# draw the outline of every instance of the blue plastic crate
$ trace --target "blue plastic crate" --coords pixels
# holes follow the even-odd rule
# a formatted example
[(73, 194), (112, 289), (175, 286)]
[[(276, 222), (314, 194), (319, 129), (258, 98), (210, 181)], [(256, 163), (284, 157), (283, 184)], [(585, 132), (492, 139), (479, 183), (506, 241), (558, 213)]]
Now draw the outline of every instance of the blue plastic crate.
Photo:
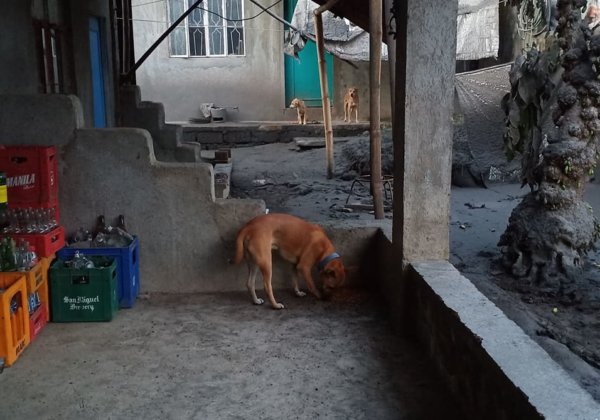
[(107, 256), (115, 258), (117, 262), (117, 295), (119, 302), (119, 307), (124, 308), (129, 308), (133, 307), (135, 300), (139, 293), (140, 288), (139, 277), (139, 242), (137, 237), (134, 237), (134, 241), (127, 247), (86, 248), (64, 247), (57, 252), (57, 257), (62, 260), (69, 260), (78, 250), (81, 254), (95, 256)]

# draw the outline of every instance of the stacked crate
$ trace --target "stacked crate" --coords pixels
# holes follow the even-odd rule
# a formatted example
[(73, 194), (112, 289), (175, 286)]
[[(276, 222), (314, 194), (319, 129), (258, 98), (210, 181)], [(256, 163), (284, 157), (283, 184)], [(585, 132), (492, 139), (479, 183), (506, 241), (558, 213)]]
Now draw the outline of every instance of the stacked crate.
[(29, 344), (31, 339), (29, 330), (30, 326), (26, 293), (26, 281), (23, 273), (17, 272), (12, 272), (8, 273), (0, 273), (0, 320), (0, 360), (1, 358), (0, 368), (7, 366), (11, 366)]
[[(53, 215), (58, 225), (50, 230), (42, 233), (33, 232), (8, 230), (0, 232), (0, 238), (10, 237), (17, 243), (27, 241), (39, 257), (39, 262), (28, 271), (21, 273), (8, 272), (0, 274), (0, 281), (6, 283), (10, 281), (18, 282), (15, 276), (23, 277), (25, 296), (12, 299), (13, 306), (24, 299), (23, 319), (18, 321), (27, 323), (27, 328), (20, 328), (11, 334), (27, 331), (27, 344), (39, 334), (50, 318), (48, 280), (48, 268), (56, 252), (64, 246), (64, 228), (59, 223), (57, 154), (54, 147), (32, 146), (1, 146), (0, 151), (0, 171), (6, 173), (8, 206), (11, 211), (30, 209), (31, 213)], [(14, 356), (14, 352), (8, 355), (9, 359)], [(4, 324), (4, 328), (13, 328)], [(6, 337), (11, 336), (4, 331)], [(11, 346), (4, 345), (5, 349)]]
[[(55, 147), (31, 146), (2, 146), (0, 150), (0, 170), (6, 173), (7, 178), (8, 200), (9, 209), (15, 210), (22, 209), (44, 210), (53, 212), (55, 220), (59, 222), (57, 157)], [(1, 234), (5, 236), (10, 236), (16, 241), (24, 240), (34, 247), (38, 257), (52, 257), (56, 251), (64, 246), (64, 228), (59, 225), (47, 233), (21, 233)]]
[(59, 256), (51, 265), (50, 272), (52, 311), (52, 322), (78, 322), (111, 321), (118, 309), (117, 286), (117, 264), (114, 258), (108, 257), (88, 257), (93, 263), (93, 267), (80, 267), (66, 266), (63, 260)]
[(132, 308), (138, 295), (140, 290), (139, 275), (140, 271), (139, 256), (139, 237), (135, 237), (129, 246), (123, 247), (109, 247), (87, 248), (65, 247), (57, 252), (57, 258), (64, 261), (72, 259), (76, 252), (89, 257), (94, 257), (101, 256), (114, 258), (116, 262), (117, 280), (117, 295), (120, 308)]

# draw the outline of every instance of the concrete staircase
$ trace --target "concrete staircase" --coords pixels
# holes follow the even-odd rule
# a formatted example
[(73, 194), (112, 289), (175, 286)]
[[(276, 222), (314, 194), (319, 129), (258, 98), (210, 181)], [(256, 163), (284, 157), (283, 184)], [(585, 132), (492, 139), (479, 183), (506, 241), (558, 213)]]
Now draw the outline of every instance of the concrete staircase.
[(200, 154), (201, 146), (196, 143), (183, 141), (183, 130), (181, 126), (176, 124), (169, 124), (165, 122), (165, 115), (163, 103), (142, 101), (140, 87), (135, 85), (122, 87), (120, 93), (121, 109), (122, 113), (121, 126), (141, 128), (148, 130), (153, 138), (155, 156), (157, 160), (171, 162), (197, 162), (202, 161)]

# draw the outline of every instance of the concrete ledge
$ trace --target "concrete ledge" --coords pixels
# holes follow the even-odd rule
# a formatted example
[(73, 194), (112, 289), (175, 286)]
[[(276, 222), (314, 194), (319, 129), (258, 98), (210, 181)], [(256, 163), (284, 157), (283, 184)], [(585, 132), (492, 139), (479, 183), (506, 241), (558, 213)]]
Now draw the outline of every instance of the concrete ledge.
[(324, 229), (339, 253), (342, 257), (346, 270), (348, 287), (365, 286), (369, 286), (368, 282), (373, 269), (373, 257), (372, 253), (374, 244), (377, 240), (378, 234), (381, 230), (391, 229), (391, 221), (387, 220), (353, 220), (319, 223)]
[(82, 106), (77, 96), (52, 94), (41, 95), (22, 95), (8, 94), (0, 96), (0, 144), (7, 145), (38, 145), (47, 146), (65, 144), (74, 137), (74, 131), (84, 126)]
[[(290, 123), (237, 123), (229, 122), (224, 123), (198, 124), (194, 125), (182, 123), (183, 129), (183, 142), (198, 142), (206, 148), (212, 148), (222, 146), (233, 146), (265, 144), (276, 142), (292, 142), (295, 137), (315, 137), (324, 136), (323, 124), (313, 124), (301, 125)], [(369, 129), (369, 125), (361, 123), (357, 124), (344, 124), (338, 123), (333, 126), (334, 137), (356, 136)]]
[(475, 418), (499, 418), (598, 419), (600, 415), (600, 405), (539, 346), (508, 318), (449, 263), (445, 261), (415, 263), (408, 267), (404, 281), (405, 314), (413, 323), (413, 331), (432, 358), (454, 393), (469, 413)]

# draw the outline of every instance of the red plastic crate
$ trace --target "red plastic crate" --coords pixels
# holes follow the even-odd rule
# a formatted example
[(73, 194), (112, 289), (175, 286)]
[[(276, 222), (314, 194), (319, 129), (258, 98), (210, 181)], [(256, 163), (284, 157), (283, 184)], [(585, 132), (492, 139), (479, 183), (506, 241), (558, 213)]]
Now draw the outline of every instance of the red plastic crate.
[(49, 257), (56, 253), (60, 249), (64, 247), (65, 243), (65, 234), (63, 226), (59, 226), (51, 231), (43, 234), (1, 234), (0, 237), (10, 237), (14, 239), (16, 243), (19, 243), (21, 239), (27, 241), (34, 249), (38, 257)]
[(34, 340), (44, 328), (48, 321), (48, 317), (47, 306), (42, 302), (38, 308), (30, 316), (30, 326), (29, 330), (30, 336), (30, 343)]
[(45, 204), (58, 203), (57, 155), (55, 147), (27, 146), (0, 146), (0, 168), (7, 174), (8, 202), (12, 205), (20, 207), (32, 207)]

